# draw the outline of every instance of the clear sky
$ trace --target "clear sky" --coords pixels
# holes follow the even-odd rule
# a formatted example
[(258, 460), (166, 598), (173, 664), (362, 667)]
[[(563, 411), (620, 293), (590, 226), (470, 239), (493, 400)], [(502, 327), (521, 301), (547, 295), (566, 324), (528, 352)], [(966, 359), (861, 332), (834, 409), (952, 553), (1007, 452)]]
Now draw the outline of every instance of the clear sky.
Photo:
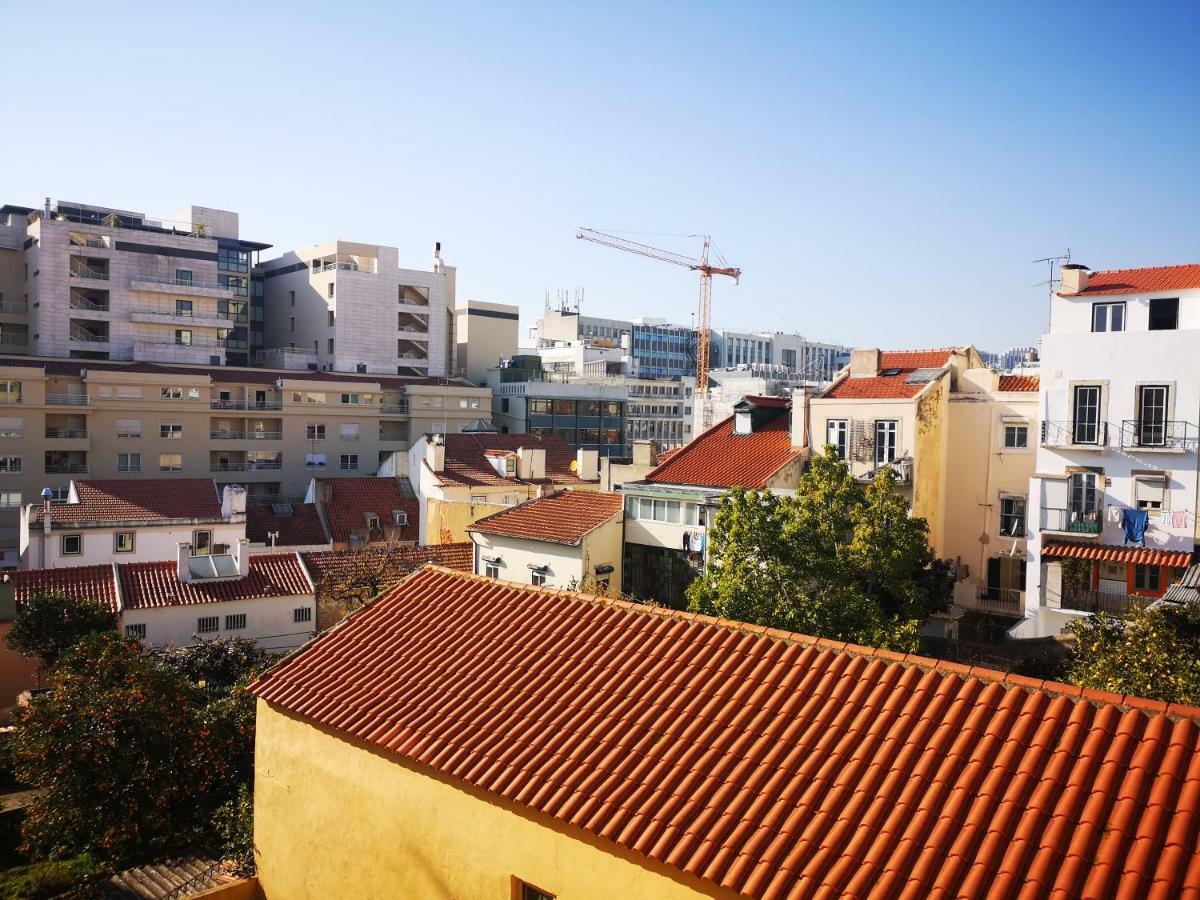
[[(0, 0), (0, 36), (7, 51), (4, 138), (0, 143), (0, 201), (38, 206), (44, 196), (123, 207), (165, 218), (190, 203), (239, 211), (243, 236), (284, 249), (339, 238), (399, 246), (402, 265), (426, 266), (435, 239), (459, 271), (459, 296), (521, 304), (526, 327), (540, 311), (546, 289), (586, 289), (585, 312), (622, 317), (657, 314), (686, 324), (695, 307), (699, 279), (688, 271), (573, 239), (577, 224), (624, 231), (712, 234), (727, 258), (746, 272), (739, 287), (718, 279), (713, 316), (718, 326), (796, 330), (816, 338), (896, 348), (972, 343), (991, 351), (1033, 341), (1045, 323), (1045, 270), (1030, 261), (1071, 249), (1075, 260), (1100, 269), (1200, 261), (1200, 3), (638, 3), (342, 4), (22, 3)], [(686, 238), (646, 237), (680, 251), (699, 248)]]

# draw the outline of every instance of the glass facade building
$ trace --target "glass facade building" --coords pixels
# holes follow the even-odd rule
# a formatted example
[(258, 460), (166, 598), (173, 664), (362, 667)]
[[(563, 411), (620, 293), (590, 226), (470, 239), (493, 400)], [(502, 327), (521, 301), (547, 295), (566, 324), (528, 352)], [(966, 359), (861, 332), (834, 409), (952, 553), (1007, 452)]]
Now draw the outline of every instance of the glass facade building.
[(596, 449), (602, 457), (625, 455), (626, 403), (622, 401), (560, 399), (531, 399), (527, 399), (527, 432), (539, 435), (553, 434), (560, 437), (573, 449)]

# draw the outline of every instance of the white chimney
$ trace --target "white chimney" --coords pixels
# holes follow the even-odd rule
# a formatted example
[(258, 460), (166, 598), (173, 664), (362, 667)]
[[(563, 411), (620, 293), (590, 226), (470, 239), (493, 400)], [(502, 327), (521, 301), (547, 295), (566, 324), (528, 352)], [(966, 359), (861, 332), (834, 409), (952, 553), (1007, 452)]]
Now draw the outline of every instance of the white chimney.
[(1065, 294), (1078, 294), (1087, 288), (1090, 275), (1087, 266), (1067, 263), (1061, 267), (1060, 291)]
[(635, 440), (633, 443), (633, 464), (636, 466), (649, 466), (654, 467), (657, 463), (657, 456), (654, 443), (648, 440)]
[(596, 481), (599, 477), (599, 450), (579, 448), (576, 454), (576, 473), (579, 478), (586, 481)]
[(251, 554), (249, 548), (250, 542), (248, 538), (239, 538), (234, 547), (234, 553), (238, 571), (238, 575), (243, 578), (248, 575), (250, 558)]
[(441, 242), (435, 242), (433, 254), (433, 270), (435, 273), (439, 273), (443, 271), (443, 261), (441, 255)]
[(434, 434), (427, 437), (427, 442), (425, 456), (426, 463), (433, 472), (443, 472), (445, 465), (445, 448), (443, 435)]
[(518, 477), (524, 480), (536, 481), (544, 479), (546, 470), (545, 461), (545, 449), (540, 447), (523, 447), (518, 449)]
[(808, 445), (809, 412), (808, 393), (804, 388), (798, 388), (792, 391), (790, 413), (790, 426), (791, 444), (793, 448), (802, 448)]
[(850, 377), (873, 377), (879, 374), (880, 368), (880, 352), (878, 348), (860, 348), (852, 350), (850, 362)]
[(221, 514), (223, 518), (229, 519), (238, 514), (246, 514), (247, 492), (245, 488), (239, 485), (231, 484), (224, 486), (222, 493), (222, 507)]
[(177, 579), (181, 582), (189, 582), (191, 578), (190, 562), (191, 550), (191, 544), (187, 542), (179, 542), (177, 550)]

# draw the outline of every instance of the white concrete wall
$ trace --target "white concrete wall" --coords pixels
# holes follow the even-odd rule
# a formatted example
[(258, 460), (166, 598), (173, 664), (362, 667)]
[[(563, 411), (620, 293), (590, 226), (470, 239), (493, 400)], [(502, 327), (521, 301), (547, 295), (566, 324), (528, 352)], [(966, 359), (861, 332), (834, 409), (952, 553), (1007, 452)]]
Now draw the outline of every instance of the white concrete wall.
[(572, 546), (473, 532), (470, 536), (475, 544), (475, 573), (481, 575), (485, 574), (484, 556), (500, 557), (499, 571), (501, 579), (527, 585), (532, 583), (532, 572), (529, 565), (548, 566), (545, 585), (550, 587), (567, 588), (573, 581), (577, 584), (583, 580), (583, 546)]
[[(232, 547), (245, 536), (245, 521), (228, 524), (212, 524), (100, 528), (53, 529), (47, 543), (43, 529), (36, 524), (28, 530), (28, 545), (22, 544), (22, 567), (35, 569), (62, 566), (79, 566), (115, 562), (119, 563), (176, 560), (179, 543), (192, 543), (194, 531), (211, 530), (214, 544), (226, 544)], [(114, 553), (114, 542), (117, 531), (135, 531), (135, 549), (129, 553)], [(62, 535), (77, 534), (82, 536), (82, 555), (62, 556)]]
[[(196, 643), (198, 637), (206, 639), (239, 637), (253, 639), (266, 650), (289, 650), (300, 646), (314, 634), (317, 621), (314, 596), (298, 595), (140, 609), (124, 610), (121, 616), (122, 630), (132, 625), (145, 624), (146, 630), (145, 643), (154, 646), (173, 645), (184, 646)], [(197, 635), (198, 618), (219, 616), (219, 631)], [(246, 614), (246, 628), (232, 630), (226, 629), (226, 615)], [(301, 623), (294, 622), (294, 610), (305, 607), (311, 611), (309, 621)]]

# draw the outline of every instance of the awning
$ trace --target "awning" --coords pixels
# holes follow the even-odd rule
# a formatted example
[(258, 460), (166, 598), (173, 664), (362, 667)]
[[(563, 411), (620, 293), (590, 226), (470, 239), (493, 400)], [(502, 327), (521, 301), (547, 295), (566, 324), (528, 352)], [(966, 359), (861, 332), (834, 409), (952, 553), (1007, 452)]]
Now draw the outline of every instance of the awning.
[(1192, 553), (1184, 551), (1171, 551), (1148, 548), (1130, 547), (1072, 542), (1064, 543), (1047, 543), (1042, 549), (1041, 554), (1043, 558), (1076, 558), (1107, 562), (1184, 568), (1191, 564)]
[(609, 574), (614, 573), (614, 566), (610, 564), (601, 564), (594, 567), (594, 573), (598, 575)]

